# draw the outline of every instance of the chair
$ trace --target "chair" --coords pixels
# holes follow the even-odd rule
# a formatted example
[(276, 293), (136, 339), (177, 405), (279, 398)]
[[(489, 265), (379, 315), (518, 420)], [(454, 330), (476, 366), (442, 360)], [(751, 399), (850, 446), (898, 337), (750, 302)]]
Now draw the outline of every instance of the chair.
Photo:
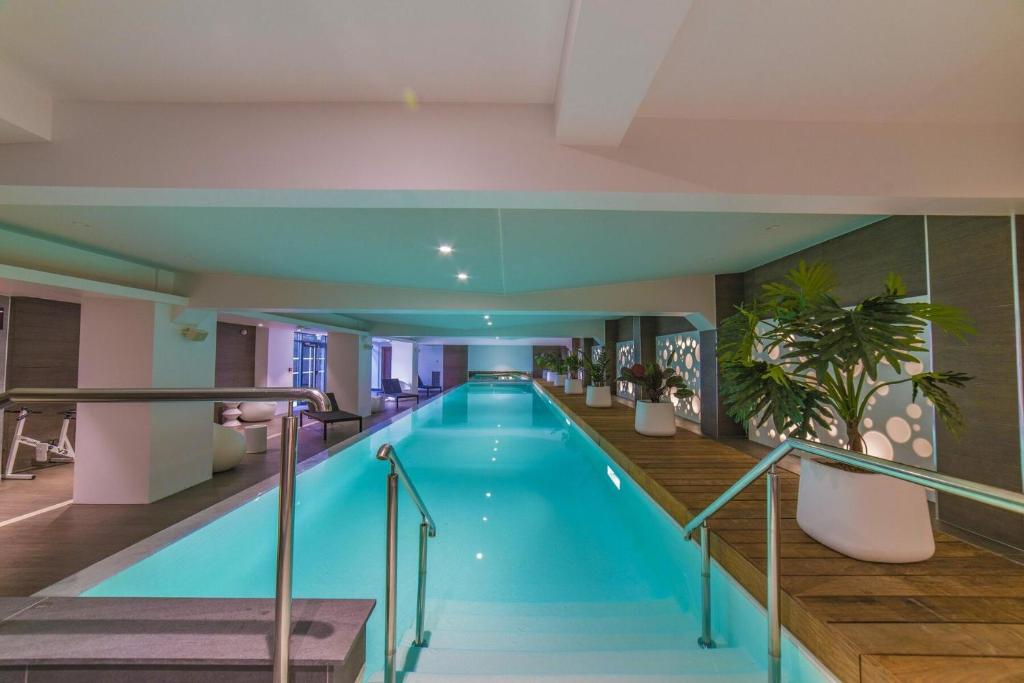
[(440, 386), (426, 386), (418, 376), (418, 392), (426, 392), (427, 396), (429, 397), (433, 391), (440, 393), (442, 389)]
[(340, 410), (334, 392), (326, 392), (331, 405), (332, 410), (328, 411), (311, 411), (307, 410), (299, 413), (300, 427), (302, 426), (304, 417), (308, 417), (321, 423), (323, 428), (323, 439), (327, 441), (327, 431), (328, 425), (341, 422), (358, 421), (359, 433), (363, 430), (362, 416), (345, 411)]
[(414, 399), (418, 404), (419, 400), (419, 395), (403, 391), (401, 384), (398, 379), (382, 379), (383, 390), (382, 394), (387, 398), (394, 400), (397, 405), (402, 399)]

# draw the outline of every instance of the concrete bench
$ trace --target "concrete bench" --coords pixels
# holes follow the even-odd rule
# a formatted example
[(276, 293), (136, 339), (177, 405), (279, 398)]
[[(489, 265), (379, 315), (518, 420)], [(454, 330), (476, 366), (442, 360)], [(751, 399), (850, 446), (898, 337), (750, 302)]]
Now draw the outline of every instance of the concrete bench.
[[(232, 683), (267, 682), (271, 680), (274, 613), (274, 600), (258, 599), (128, 598), (74, 598), (0, 598), (0, 683), (48, 682), (105, 683)], [(374, 606), (374, 600), (298, 600), (293, 601), (292, 671), (294, 683), (354, 683), (361, 677), (365, 656), (365, 624)]]

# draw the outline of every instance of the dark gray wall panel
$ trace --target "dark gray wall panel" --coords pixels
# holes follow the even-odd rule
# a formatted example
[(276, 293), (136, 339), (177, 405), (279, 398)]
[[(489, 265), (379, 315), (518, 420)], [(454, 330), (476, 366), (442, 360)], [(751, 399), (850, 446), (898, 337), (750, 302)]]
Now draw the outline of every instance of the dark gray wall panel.
[[(964, 390), (955, 393), (966, 420), (966, 433), (958, 440), (939, 423), (937, 427), (937, 464), (940, 472), (1014, 490), (1021, 491), (1021, 459), (1017, 383), (1017, 362), (1019, 354), (1015, 331), (1014, 289), (1010, 217), (928, 217), (928, 237), (933, 301), (963, 307), (974, 320), (978, 334), (962, 342), (945, 333), (934, 334), (933, 355), (936, 369), (964, 371), (975, 378)], [(941, 520), (1007, 543), (1024, 547), (1024, 521), (1021, 517), (941, 494), (938, 507)]]

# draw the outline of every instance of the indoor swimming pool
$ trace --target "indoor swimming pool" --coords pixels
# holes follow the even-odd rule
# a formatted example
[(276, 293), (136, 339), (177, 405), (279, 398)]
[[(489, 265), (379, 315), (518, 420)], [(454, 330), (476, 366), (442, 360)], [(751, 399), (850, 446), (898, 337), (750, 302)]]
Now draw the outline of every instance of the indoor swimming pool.
[[(412, 681), (470, 680), (475, 676), (502, 674), (511, 681), (558, 675), (599, 676), (618, 681), (764, 680), (766, 631), (762, 609), (715, 566), (713, 577), (715, 651), (697, 648), (699, 556), (696, 546), (683, 540), (679, 528), (588, 436), (531, 384), (478, 384), (457, 388), (349, 446), (298, 476), (294, 592), (297, 597), (378, 599), (378, 606), (367, 628), (367, 675), (372, 676), (382, 668), (386, 464), (374, 459), (376, 447), (391, 442), (437, 523), (437, 536), (430, 541), (426, 620), (430, 646), (417, 653)], [(275, 488), (91, 587), (85, 596), (270, 597), (274, 594), (277, 494)], [(403, 492), (399, 506), (399, 666), (406, 660), (415, 607), (419, 515)], [(783, 669), (789, 681), (829, 680), (829, 676), (787, 637), (783, 646)]]

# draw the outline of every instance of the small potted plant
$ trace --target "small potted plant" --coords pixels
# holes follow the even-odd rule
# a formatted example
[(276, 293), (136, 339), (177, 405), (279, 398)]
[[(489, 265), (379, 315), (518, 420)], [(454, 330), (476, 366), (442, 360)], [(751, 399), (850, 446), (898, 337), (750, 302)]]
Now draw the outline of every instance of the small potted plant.
[(676, 431), (674, 407), (671, 401), (662, 402), (662, 397), (670, 397), (674, 391), (676, 397), (681, 399), (691, 397), (694, 393), (686, 384), (683, 378), (672, 368), (663, 368), (652, 362), (644, 364), (636, 364), (623, 370), (617, 380), (633, 384), (637, 390), (635, 429), (638, 433), (650, 436), (673, 436)]
[(551, 375), (553, 374), (551, 370), (551, 353), (542, 353), (535, 356), (534, 361), (537, 368), (541, 370), (544, 381), (551, 381)]
[[(814, 438), (816, 426), (827, 430), (835, 417), (845, 424), (845, 438), (839, 444), (853, 451), (869, 454), (861, 429), (867, 409), (876, 393), (910, 382), (913, 402), (921, 395), (928, 400), (949, 431), (955, 435), (963, 428), (962, 416), (947, 388), (960, 388), (971, 378), (960, 372), (932, 371), (903, 374), (926, 351), (927, 323), (960, 337), (972, 331), (972, 325), (960, 310), (932, 302), (905, 302), (906, 290), (898, 275), (890, 275), (880, 294), (866, 298), (850, 308), (841, 305), (834, 296), (835, 278), (827, 265), (802, 263), (782, 281), (764, 285), (762, 296), (740, 307), (720, 325), (718, 352), (722, 374), (722, 399), (735, 421), (762, 426), (770, 417), (779, 435)], [(853, 558), (875, 562), (915, 562), (931, 558), (935, 547), (925, 488), (897, 479), (834, 463), (802, 459), (796, 521), (803, 531), (826, 546)], [(877, 372), (884, 364), (896, 373), (895, 379), (882, 380)]]
[(591, 358), (584, 356), (582, 360), (586, 374), (589, 380), (589, 385), (586, 389), (586, 405), (591, 407), (606, 408), (612, 406), (610, 386), (608, 384), (608, 367), (610, 360), (606, 350), (602, 347)]
[(583, 382), (581, 374), (583, 363), (579, 352), (573, 352), (565, 358), (566, 374), (564, 382), (564, 392), (567, 394), (583, 394)]
[(551, 365), (552, 371), (551, 382), (556, 385), (563, 385), (566, 378), (566, 360), (561, 355), (552, 355)]

